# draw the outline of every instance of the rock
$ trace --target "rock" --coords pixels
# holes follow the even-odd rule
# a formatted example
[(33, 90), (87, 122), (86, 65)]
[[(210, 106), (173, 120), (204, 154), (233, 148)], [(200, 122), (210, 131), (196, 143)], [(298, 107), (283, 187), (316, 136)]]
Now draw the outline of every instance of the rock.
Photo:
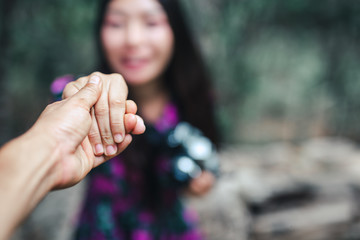
[(299, 240), (360, 239), (360, 231), (356, 230), (360, 223), (360, 150), (355, 143), (345, 139), (335, 138), (318, 138), (295, 144), (283, 142), (260, 146), (238, 146), (228, 147), (220, 153), (221, 165), (221, 175), (216, 186), (212, 192), (204, 198), (196, 199), (188, 199), (189, 203), (199, 211), (202, 226), (209, 240), (222, 239), (259, 239), (270, 240), (295, 239)]

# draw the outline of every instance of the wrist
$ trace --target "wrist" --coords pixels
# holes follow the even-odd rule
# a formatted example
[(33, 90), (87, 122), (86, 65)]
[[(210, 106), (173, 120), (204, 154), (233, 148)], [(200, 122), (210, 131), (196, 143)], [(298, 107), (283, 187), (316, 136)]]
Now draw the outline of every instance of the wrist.
[[(23, 135), (21, 140), (24, 144), (23, 151), (19, 149), (19, 153), (21, 151), (25, 159), (28, 158), (27, 165), (29, 165), (29, 170), (27, 171), (30, 178), (36, 177), (43, 180), (39, 183), (45, 190), (49, 191), (53, 189), (59, 177), (58, 168), (59, 161), (58, 160), (60, 157), (59, 145), (51, 135), (44, 129), (38, 129), (34, 127), (27, 132)], [(32, 162), (28, 163), (30, 159)]]
[(0, 216), (0, 225), (4, 227), (4, 232), (0, 233), (0, 239), (9, 237), (11, 233), (17, 225), (36, 205), (54, 185), (56, 180), (56, 174), (54, 170), (56, 166), (56, 146), (52, 146), (44, 134), (37, 134), (36, 130), (32, 129), (23, 135), (7, 143), (0, 151), (0, 196), (2, 196), (0, 200), (1, 211)]

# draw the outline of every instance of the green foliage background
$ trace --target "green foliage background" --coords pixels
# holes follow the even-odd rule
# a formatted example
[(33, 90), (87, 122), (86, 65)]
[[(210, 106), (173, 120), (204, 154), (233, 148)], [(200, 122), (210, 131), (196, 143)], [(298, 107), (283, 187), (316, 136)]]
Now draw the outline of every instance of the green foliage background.
[[(359, 109), (360, 105), (360, 50), (360, 2), (356, 0), (271, 0), (182, 0), (197, 41), (205, 56), (214, 81), (218, 98), (218, 119), (226, 143), (260, 143), (277, 140), (288, 140), (295, 141), (317, 136), (330, 135), (343, 136), (358, 140), (360, 139)], [(1, 0), (0, 73), (2, 80), (2, 110), (0, 110), (2, 141), (19, 134), (31, 125), (48, 101), (49, 84), (57, 76), (69, 73), (76, 74), (89, 73), (95, 69), (96, 57), (94, 50), (94, 27), (97, 4), (97, 0), (34, 0), (30, 1), (20, 0), (7, 1)]]

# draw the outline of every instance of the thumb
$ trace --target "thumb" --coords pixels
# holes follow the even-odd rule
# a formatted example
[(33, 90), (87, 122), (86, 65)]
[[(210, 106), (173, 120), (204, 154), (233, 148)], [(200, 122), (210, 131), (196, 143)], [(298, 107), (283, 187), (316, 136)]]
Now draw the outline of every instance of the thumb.
[(101, 94), (102, 88), (102, 82), (100, 76), (96, 75), (92, 75), (86, 85), (82, 88), (75, 94), (71, 97), (70, 96), (69, 101), (73, 101), (78, 102), (83, 107), (90, 111), (90, 109), (97, 101)]

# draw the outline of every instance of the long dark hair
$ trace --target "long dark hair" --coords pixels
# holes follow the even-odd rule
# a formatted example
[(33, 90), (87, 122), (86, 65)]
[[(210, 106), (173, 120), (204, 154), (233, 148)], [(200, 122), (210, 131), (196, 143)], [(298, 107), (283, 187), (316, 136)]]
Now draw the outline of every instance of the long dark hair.
[[(186, 121), (198, 128), (217, 146), (219, 146), (219, 137), (215, 121), (214, 110), (214, 92), (211, 86), (211, 81), (200, 53), (199, 49), (191, 36), (190, 30), (187, 25), (178, 0), (158, 0), (167, 14), (169, 22), (174, 34), (175, 42), (173, 57), (169, 65), (164, 74), (164, 79), (169, 90), (179, 109), (182, 120)], [(112, 72), (104, 55), (100, 39), (100, 33), (104, 17), (109, 0), (102, 0), (101, 2), (96, 34), (97, 36), (98, 49), (100, 53), (100, 71), (107, 73)]]
[[(190, 31), (187, 26), (179, 4), (177, 0), (158, 0), (166, 12), (174, 34), (175, 44), (172, 59), (164, 73), (165, 84), (169, 91), (179, 110), (181, 120), (186, 121), (198, 128), (218, 147), (219, 145), (219, 138), (215, 121), (213, 101), (214, 99), (214, 92), (212, 91), (210, 78), (207, 73), (199, 51), (190, 35)], [(134, 136), (134, 141), (122, 154), (129, 171), (140, 168), (146, 179), (145, 198), (143, 203), (154, 209), (161, 209), (163, 205), (161, 198), (161, 185), (156, 175), (156, 170), (153, 161), (156, 154), (144, 135), (139, 136)], [(100, 10), (97, 29), (98, 49), (100, 52), (100, 71), (110, 74), (111, 70), (104, 55), (100, 39), (100, 33), (107, 5), (110, 0), (102, 0)], [(131, 88), (129, 94), (131, 98)]]

